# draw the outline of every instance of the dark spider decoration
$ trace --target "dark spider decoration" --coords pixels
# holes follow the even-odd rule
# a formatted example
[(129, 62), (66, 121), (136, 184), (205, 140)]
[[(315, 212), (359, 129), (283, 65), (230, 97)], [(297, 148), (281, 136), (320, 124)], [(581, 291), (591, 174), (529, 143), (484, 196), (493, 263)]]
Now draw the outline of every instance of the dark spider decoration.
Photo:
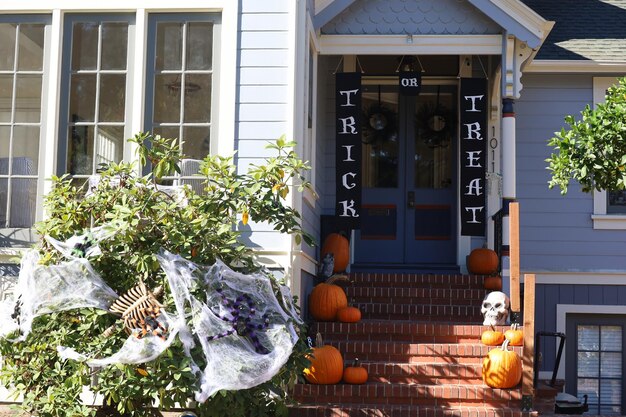
[(236, 333), (240, 336), (249, 338), (252, 342), (255, 351), (260, 354), (268, 354), (269, 352), (260, 342), (257, 332), (267, 329), (270, 323), (268, 314), (264, 314), (260, 317), (257, 317), (256, 305), (252, 299), (248, 294), (244, 294), (237, 297), (233, 302), (226, 297), (221, 288), (215, 289), (220, 295), (222, 302), (229, 310), (231, 317), (223, 316), (216, 314), (220, 319), (231, 324), (232, 328), (225, 331), (219, 334), (208, 337), (208, 341), (220, 339)]

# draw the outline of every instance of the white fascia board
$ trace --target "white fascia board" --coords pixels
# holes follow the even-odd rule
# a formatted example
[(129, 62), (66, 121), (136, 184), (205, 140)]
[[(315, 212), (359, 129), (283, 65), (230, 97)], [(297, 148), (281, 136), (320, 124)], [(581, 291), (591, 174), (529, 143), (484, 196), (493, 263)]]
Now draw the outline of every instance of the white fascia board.
[(525, 68), (525, 73), (626, 73), (626, 61), (620, 62), (606, 62), (586, 60), (535, 60)]
[(469, 0), (469, 2), (511, 34), (525, 42), (533, 49), (539, 48), (554, 25), (554, 22), (546, 20), (519, 0)]
[(231, 0), (177, 0), (175, 4), (161, 0), (136, 0), (132, 2), (125, 0), (110, 0), (106, 2), (86, 2), (83, 0), (56, 0), (52, 2), (48, 0), (23, 0), (19, 2), (7, 2), (0, 7), (0, 11), (7, 13), (13, 12), (18, 13), (26, 13), (49, 12), (55, 9), (61, 10), (94, 12), (95, 11), (134, 11), (138, 9), (145, 9), (151, 11), (163, 10), (172, 11), (179, 9), (184, 10), (213, 11), (218, 11), (228, 7), (236, 7), (236, 3)]
[(319, 36), (320, 55), (342, 55), (346, 54), (355, 55), (364, 54), (377, 55), (395, 55), (399, 54), (416, 55), (459, 55), (464, 54), (487, 55), (502, 55), (502, 35), (497, 35), (323, 35)]

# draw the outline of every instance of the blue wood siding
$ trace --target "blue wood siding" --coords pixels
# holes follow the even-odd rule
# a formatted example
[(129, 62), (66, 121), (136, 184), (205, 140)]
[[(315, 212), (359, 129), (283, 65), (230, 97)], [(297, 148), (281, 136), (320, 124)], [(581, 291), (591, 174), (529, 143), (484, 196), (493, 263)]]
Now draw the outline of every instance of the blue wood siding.
[(322, 27), (322, 34), (412, 34), (416, 35), (449, 34), (455, 35), (466, 34), (501, 34), (502, 28), (465, 0), (388, 0), (384, 1), (376, 0), (363, 0), (354, 3), (327, 24)]
[(520, 202), (520, 253), (522, 270), (532, 272), (545, 270), (562, 271), (626, 270), (626, 231), (608, 230), (594, 230), (591, 217), (593, 210), (593, 198), (591, 194), (581, 193), (579, 185), (572, 183), (567, 196), (562, 196), (558, 189), (549, 190), (547, 183), (550, 177), (545, 159), (549, 157), (552, 150), (547, 143), (554, 133), (565, 126), (564, 117), (569, 114), (579, 115), (584, 106), (593, 102), (592, 75), (532, 75), (524, 75), (522, 95), (515, 105), (517, 134), (517, 196)]
[[(582, 284), (537, 284), (536, 289), (535, 331), (556, 332), (556, 316), (557, 304), (590, 305), (617, 305), (622, 306), (626, 305), (626, 286), (616, 285), (592, 285)], [(554, 368), (557, 345), (557, 338), (548, 337), (541, 340), (542, 350), (541, 348), (542, 360), (540, 371), (552, 372)], [(562, 357), (559, 369), (570, 369)]]

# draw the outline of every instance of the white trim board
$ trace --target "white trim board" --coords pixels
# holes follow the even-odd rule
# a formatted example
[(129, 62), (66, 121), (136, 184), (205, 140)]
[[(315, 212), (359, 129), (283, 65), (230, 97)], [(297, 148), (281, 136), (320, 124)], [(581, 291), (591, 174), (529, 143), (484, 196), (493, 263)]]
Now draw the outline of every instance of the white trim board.
[(620, 271), (612, 272), (587, 272), (554, 272), (556, 273), (547, 272), (535, 273), (536, 277), (536, 284), (562, 284), (566, 285), (570, 284), (575, 285), (617, 285), (626, 286), (626, 274)]
[(626, 73), (626, 62), (604, 62), (585, 60), (580, 61), (566, 60), (546, 60), (536, 59), (527, 66), (524, 71), (526, 73)]
[[(626, 315), (626, 306), (585, 305), (561, 304), (556, 304), (556, 332), (560, 332), (565, 334), (566, 328), (566, 314), (601, 314), (622, 315)], [(557, 375), (557, 379), (565, 379), (565, 362), (567, 346), (567, 342), (562, 352), (561, 363)], [(555, 349), (555, 355), (558, 351), (558, 343)]]

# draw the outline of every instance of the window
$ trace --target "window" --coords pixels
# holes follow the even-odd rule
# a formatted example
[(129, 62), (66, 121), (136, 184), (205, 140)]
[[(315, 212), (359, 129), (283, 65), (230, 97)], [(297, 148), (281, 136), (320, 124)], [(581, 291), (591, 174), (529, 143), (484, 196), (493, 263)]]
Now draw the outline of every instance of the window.
[[(626, 229), (626, 193), (617, 191), (594, 191), (594, 213), (592, 217), (594, 225), (594, 229)], [(598, 77), (593, 79), (593, 93), (594, 105), (604, 101), (607, 89), (618, 82), (616, 77)]]
[(133, 38), (133, 15), (67, 15), (64, 27), (64, 42), (61, 119), (59, 136), (60, 150), (58, 166), (59, 173), (68, 173), (77, 178), (85, 178), (95, 173), (101, 164), (122, 161), (124, 154), (125, 140), (133, 134), (127, 130), (127, 112), (130, 97), (129, 58), (132, 54), (132, 48), (129, 40)]
[(30, 228), (35, 221), (40, 145), (40, 140), (42, 129), (42, 88), (45, 76), (45, 44), (48, 21), (47, 17), (29, 16), (2, 16), (0, 20), (0, 96), (0, 228)]
[[(182, 143), (182, 151), (186, 158), (182, 164), (182, 176), (191, 176), (198, 172), (199, 161), (216, 149), (212, 139), (213, 119), (215, 115), (213, 100), (213, 91), (218, 84), (214, 76), (214, 62), (219, 43), (220, 16), (215, 14), (195, 14), (191, 15), (171, 14), (154, 14), (150, 16), (148, 34), (148, 64), (146, 93), (147, 97), (146, 114), (146, 129), (164, 137), (181, 139)], [(199, 181), (189, 180), (194, 186), (199, 185)]]
[(600, 315), (592, 316), (568, 315), (567, 329), (568, 341), (572, 338), (570, 347), (567, 351), (567, 363), (575, 363), (575, 368), (566, 375), (566, 390), (582, 400), (583, 395), (588, 395), (589, 414), (596, 415), (621, 415), (624, 407), (624, 384), (622, 380), (624, 373), (624, 326), (626, 319)]

